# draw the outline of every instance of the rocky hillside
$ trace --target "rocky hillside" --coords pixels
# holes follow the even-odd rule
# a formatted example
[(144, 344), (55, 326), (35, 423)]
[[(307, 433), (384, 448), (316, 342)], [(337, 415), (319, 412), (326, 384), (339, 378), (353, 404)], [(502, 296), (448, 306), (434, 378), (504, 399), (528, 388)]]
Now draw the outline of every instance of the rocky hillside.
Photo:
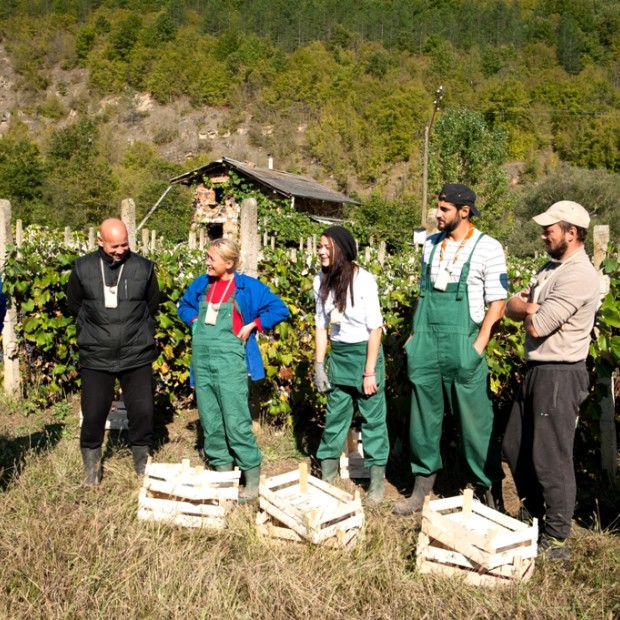
[[(87, 70), (81, 69), (64, 70), (56, 66), (50, 73), (51, 79), (46, 89), (38, 93), (23, 92), (20, 88), (20, 79), (4, 46), (0, 42), (0, 137), (6, 133), (12, 120), (16, 117), (28, 128), (29, 137), (45, 151), (46, 142), (51, 130), (62, 127), (73, 121), (81, 114), (93, 115), (103, 121), (103, 132), (108, 135), (108, 148), (110, 152), (122, 153), (125, 145), (141, 141), (154, 144), (160, 156), (168, 161), (182, 165), (190, 159), (210, 160), (225, 156), (266, 166), (268, 154), (262, 147), (253, 145), (249, 138), (252, 131), (260, 132), (265, 137), (273, 132), (273, 125), (256, 126), (250, 112), (232, 119), (229, 109), (208, 107), (195, 109), (186, 97), (180, 97), (170, 105), (161, 105), (148, 93), (135, 93), (130, 96), (109, 96), (95, 100), (89, 91)], [(330, 180), (318, 165), (310, 161), (303, 161), (302, 149), (306, 127), (301, 124), (297, 129), (297, 169), (330, 185)], [(275, 168), (287, 169), (292, 162), (275, 160)]]

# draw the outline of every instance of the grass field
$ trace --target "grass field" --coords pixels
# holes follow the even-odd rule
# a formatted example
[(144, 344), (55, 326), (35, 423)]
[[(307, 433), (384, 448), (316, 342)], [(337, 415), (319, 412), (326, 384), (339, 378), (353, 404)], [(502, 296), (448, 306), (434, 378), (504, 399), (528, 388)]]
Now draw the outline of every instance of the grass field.
[[(133, 473), (130, 451), (122, 442), (109, 440), (103, 484), (95, 491), (80, 488), (82, 472), (75, 401), (68, 403), (69, 416), (57, 420), (50, 414), (24, 417), (5, 408), (0, 418), (0, 619), (112, 618), (167, 619), (221, 618), (240, 619), (328, 619), (473, 618), (598, 618), (609, 620), (620, 616), (620, 538), (615, 530), (600, 531), (595, 518), (587, 528), (575, 526), (572, 542), (573, 561), (568, 566), (541, 562), (529, 583), (497, 589), (482, 589), (464, 585), (460, 579), (420, 575), (415, 571), (415, 550), (419, 520), (393, 517), (390, 509), (399, 492), (390, 485), (387, 499), (379, 509), (368, 511), (364, 540), (351, 550), (333, 550), (309, 545), (262, 540), (253, 527), (256, 507), (237, 507), (230, 518), (230, 527), (222, 532), (180, 529), (136, 520), (139, 481)], [(161, 462), (177, 462), (188, 457), (198, 465), (196, 411), (181, 411), (159, 431), (162, 443), (154, 457)], [(258, 431), (266, 474), (287, 471), (307, 457), (298, 451), (294, 434), (263, 427)]]

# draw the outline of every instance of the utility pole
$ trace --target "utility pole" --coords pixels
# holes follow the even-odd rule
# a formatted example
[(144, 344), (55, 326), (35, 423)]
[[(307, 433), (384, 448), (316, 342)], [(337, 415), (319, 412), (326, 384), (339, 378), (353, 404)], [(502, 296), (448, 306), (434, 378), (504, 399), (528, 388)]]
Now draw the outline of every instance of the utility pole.
[(421, 217), (421, 228), (426, 229), (427, 225), (428, 186), (428, 167), (429, 147), (430, 135), (436, 113), (439, 109), (444, 93), (444, 89), (442, 85), (436, 91), (433, 103), (433, 110), (429, 124), (425, 129), (423, 163), (423, 191)]

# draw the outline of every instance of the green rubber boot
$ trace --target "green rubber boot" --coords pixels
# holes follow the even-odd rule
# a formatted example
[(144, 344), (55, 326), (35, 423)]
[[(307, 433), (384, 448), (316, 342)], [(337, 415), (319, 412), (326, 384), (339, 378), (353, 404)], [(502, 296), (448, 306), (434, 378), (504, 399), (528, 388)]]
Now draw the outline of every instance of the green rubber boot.
[(101, 447), (92, 449), (90, 448), (81, 448), (81, 453), (83, 461), (85, 474), (82, 484), (83, 486), (90, 487), (98, 486), (102, 476), (102, 469), (101, 465), (102, 451)]
[(243, 504), (248, 503), (258, 498), (259, 491), (260, 471), (260, 466), (244, 471), (245, 479), (245, 486), (239, 493), (238, 503)]
[(436, 477), (436, 472), (428, 476), (416, 475), (413, 492), (409, 498), (396, 504), (393, 509), (393, 513), (400, 516), (406, 516), (421, 511), (423, 507), (425, 497), (431, 493)]
[(328, 483), (333, 483), (338, 475), (339, 469), (339, 459), (325, 459), (321, 461), (321, 479)]
[(385, 466), (375, 466), (370, 466), (370, 484), (365, 499), (365, 504), (369, 506), (378, 506), (384, 498), (385, 488)]
[(217, 472), (228, 472), (233, 471), (233, 463), (231, 460), (231, 462), (221, 465), (216, 466), (212, 469)]

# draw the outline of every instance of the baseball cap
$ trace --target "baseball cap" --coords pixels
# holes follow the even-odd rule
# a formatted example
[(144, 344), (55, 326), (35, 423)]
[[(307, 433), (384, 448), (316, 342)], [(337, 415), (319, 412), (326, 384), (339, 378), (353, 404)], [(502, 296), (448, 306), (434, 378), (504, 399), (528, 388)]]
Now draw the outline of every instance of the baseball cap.
[(470, 188), (463, 184), (457, 183), (449, 183), (444, 186), (439, 193), (439, 199), (456, 205), (465, 205), (470, 207), (471, 212), (474, 216), (478, 216), (479, 213), (475, 205), (476, 195)]
[(549, 226), (561, 221), (586, 229), (589, 227), (590, 220), (590, 216), (586, 209), (579, 203), (567, 200), (563, 200), (553, 204), (543, 213), (534, 217), (533, 220), (541, 226)]

